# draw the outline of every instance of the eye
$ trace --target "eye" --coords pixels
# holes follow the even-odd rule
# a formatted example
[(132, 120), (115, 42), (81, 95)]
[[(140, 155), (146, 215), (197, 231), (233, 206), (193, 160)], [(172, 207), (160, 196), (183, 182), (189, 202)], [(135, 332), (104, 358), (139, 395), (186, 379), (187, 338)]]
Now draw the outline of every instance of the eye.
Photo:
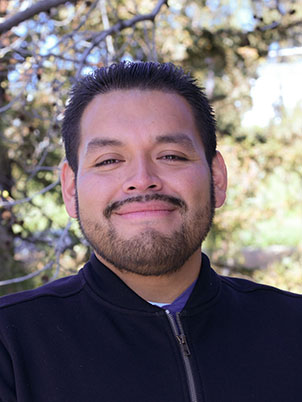
[(160, 159), (171, 161), (187, 161), (187, 158), (186, 158), (182, 156), (171, 154), (167, 154), (169, 155), (165, 155), (159, 158)]
[(102, 166), (106, 166), (120, 163), (121, 161), (121, 160), (113, 158), (109, 158), (111, 159), (107, 159), (103, 161), (96, 163), (95, 167)]

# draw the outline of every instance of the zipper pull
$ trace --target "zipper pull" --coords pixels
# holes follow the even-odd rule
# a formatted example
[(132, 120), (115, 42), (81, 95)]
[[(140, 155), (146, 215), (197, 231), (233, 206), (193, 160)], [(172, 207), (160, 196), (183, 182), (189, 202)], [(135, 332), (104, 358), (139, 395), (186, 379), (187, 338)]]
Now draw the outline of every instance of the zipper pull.
[(181, 335), (177, 335), (176, 337), (182, 348), (184, 353), (186, 356), (190, 356), (191, 354), (187, 343), (186, 338), (184, 334), (179, 334)]

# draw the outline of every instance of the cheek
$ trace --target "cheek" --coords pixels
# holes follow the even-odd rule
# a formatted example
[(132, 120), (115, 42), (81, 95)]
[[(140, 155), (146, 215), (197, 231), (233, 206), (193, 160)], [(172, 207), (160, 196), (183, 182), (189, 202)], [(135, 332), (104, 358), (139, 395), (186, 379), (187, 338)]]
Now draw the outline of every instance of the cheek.
[(102, 209), (103, 210), (111, 200), (114, 192), (114, 182), (111, 180), (100, 180), (100, 176), (93, 174), (87, 174), (79, 177), (77, 183), (79, 205), (82, 210), (85, 209), (85, 213), (88, 214), (90, 213), (88, 212)]
[(178, 182), (178, 186), (184, 199), (196, 205), (201, 204), (208, 201), (210, 197), (210, 177), (209, 173), (204, 169), (195, 169), (188, 174), (184, 177)]

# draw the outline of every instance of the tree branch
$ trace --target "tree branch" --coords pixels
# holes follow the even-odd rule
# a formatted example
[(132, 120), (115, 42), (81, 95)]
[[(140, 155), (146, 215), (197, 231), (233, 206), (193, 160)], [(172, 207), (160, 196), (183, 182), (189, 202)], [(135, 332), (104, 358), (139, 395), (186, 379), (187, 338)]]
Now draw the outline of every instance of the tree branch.
[(108, 29), (96, 34), (91, 41), (91, 45), (84, 53), (81, 60), (81, 63), (77, 71), (76, 78), (79, 78), (82, 69), (86, 59), (95, 46), (101, 42), (101, 41), (105, 40), (107, 36), (111, 35), (114, 33), (120, 32), (125, 29), (131, 27), (135, 25), (139, 22), (145, 21), (147, 20), (154, 21), (156, 17), (159, 13), (161, 8), (164, 4), (168, 6), (168, 0), (159, 0), (157, 4), (154, 8), (152, 12), (147, 14), (141, 14), (127, 20), (121, 20), (114, 25)]
[(21, 99), (23, 94), (22, 93), (20, 94), (15, 98), (5, 105), (0, 108), (0, 114), (5, 112), (10, 109), (13, 105), (15, 103), (19, 100)]
[(21, 204), (26, 203), (30, 201), (38, 195), (44, 194), (56, 186), (60, 183), (60, 179), (57, 179), (56, 181), (50, 184), (41, 190), (35, 193), (31, 196), (19, 200), (13, 201), (0, 201), (0, 208), (5, 207), (12, 207), (12, 206)]
[(56, 244), (55, 249), (55, 260), (48, 262), (45, 266), (38, 270), (23, 276), (5, 280), (0, 281), (0, 287), (3, 286), (15, 283), (19, 283), (33, 278), (39, 275), (43, 272), (52, 268), (56, 262), (56, 270), (53, 276), (49, 282), (55, 280), (59, 274), (60, 266), (60, 256), (66, 249), (71, 246), (64, 244), (65, 239), (68, 234), (70, 227), (72, 223), (71, 219), (69, 218), (68, 222)]
[[(106, 0), (100, 0), (100, 9), (102, 18), (103, 26), (105, 29), (106, 30), (110, 29), (110, 25), (106, 7)], [(108, 35), (106, 38), (107, 53), (108, 53), (110, 59), (112, 59), (113, 56), (115, 52), (113, 43), (112, 36)]]
[(38, 270), (28, 274), (24, 276), (6, 280), (0, 281), (0, 286), (3, 286), (15, 283), (19, 283), (27, 280), (39, 275), (40, 274), (46, 270), (47, 270), (53, 267), (54, 261), (51, 261), (42, 268)]
[(56, 245), (55, 250), (55, 256), (56, 268), (55, 272), (52, 277), (50, 281), (57, 279), (60, 269), (60, 257), (61, 255), (67, 247), (64, 245), (64, 241), (68, 234), (72, 221), (70, 217), (68, 221), (68, 222), (61, 235)]
[(44, 12), (49, 10), (53, 7), (57, 7), (68, 2), (70, 3), (78, 1), (76, 0), (40, 0), (38, 3), (34, 4), (30, 7), (25, 10), (20, 12), (8, 18), (7, 20), (0, 24), (0, 34), (4, 33), (21, 23), (44, 11)]

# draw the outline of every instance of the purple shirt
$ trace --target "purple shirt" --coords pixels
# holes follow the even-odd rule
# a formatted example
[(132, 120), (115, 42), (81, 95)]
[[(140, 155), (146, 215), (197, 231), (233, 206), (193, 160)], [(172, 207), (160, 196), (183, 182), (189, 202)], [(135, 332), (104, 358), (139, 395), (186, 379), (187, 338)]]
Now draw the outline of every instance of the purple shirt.
[(188, 299), (189, 298), (194, 287), (196, 282), (196, 279), (187, 289), (170, 304), (163, 305), (162, 303), (154, 303), (152, 302), (150, 303), (158, 306), (165, 310), (168, 310), (174, 317), (176, 313), (181, 312), (185, 305)]

